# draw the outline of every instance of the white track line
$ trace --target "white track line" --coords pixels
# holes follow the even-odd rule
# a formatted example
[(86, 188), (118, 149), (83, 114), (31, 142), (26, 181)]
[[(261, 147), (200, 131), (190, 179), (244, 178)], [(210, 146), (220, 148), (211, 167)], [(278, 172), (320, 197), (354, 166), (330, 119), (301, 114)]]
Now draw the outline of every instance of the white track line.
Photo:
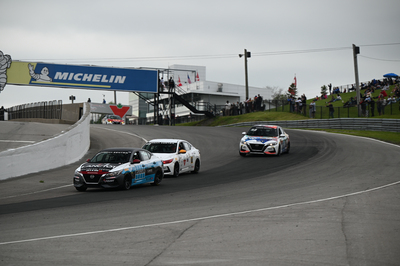
[(29, 141), (15, 140), (0, 140), (0, 142), (5, 142), (9, 143), (7, 142), (14, 143), (34, 143), (37, 141)]
[(283, 205), (258, 209), (237, 212), (233, 212), (224, 214), (200, 217), (189, 219), (160, 223), (151, 224), (128, 227), (124, 227), (111, 229), (102, 230), (85, 232), (80, 233), (59, 235), (37, 238), (28, 239), (12, 241), (4, 242), (0, 242), (0, 245), (4, 245), (22, 243), (32, 242), (45, 240), (58, 239), (70, 237), (77, 237), (87, 235), (101, 234), (106, 233), (137, 229), (169, 225), (190, 222), (196, 221), (213, 219), (237, 215), (241, 215), (245, 214), (265, 211), (286, 208), (296, 206), (309, 204), (316, 203), (338, 199), (353, 196), (371, 192), (400, 184), (400, 181), (398, 181), (393, 183), (357, 192), (350, 193), (338, 196), (331, 197), (323, 199), (302, 202)]

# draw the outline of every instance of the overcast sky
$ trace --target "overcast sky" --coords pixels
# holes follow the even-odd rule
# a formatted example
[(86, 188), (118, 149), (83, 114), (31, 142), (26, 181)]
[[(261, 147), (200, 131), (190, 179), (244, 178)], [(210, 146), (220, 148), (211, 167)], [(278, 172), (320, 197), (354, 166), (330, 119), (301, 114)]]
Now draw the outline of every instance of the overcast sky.
[[(0, 51), (11, 56), (13, 60), (67, 64), (85, 64), (120, 67), (143, 67), (166, 68), (173, 64), (206, 66), (207, 80), (225, 83), (245, 85), (244, 60), (237, 55), (246, 49), (253, 54), (248, 60), (248, 70), (249, 86), (281, 88), (286, 91), (296, 75), (299, 95), (304, 93), (310, 98), (319, 94), (322, 86), (330, 83), (334, 86), (355, 83), (352, 43), (361, 47), (358, 61), (360, 82), (383, 78), (384, 74), (393, 72), (400, 75), (400, 0), (334, 0), (330, 1), (318, 0), (273, 0), (229, 0), (225, 1), (213, 0), (171, 0), (167, 1), (155, 0), (138, 1), (128, 0), (58, 1), (0, 0)], [(8, 107), (31, 102), (58, 100), (68, 103), (70, 95), (76, 95), (76, 102), (85, 102), (89, 96), (93, 102), (101, 102), (105, 93), (107, 102), (114, 99), (113, 93), (106, 91), (35, 87), (7, 85), (0, 95), (0, 106)], [(128, 104), (128, 93), (117, 93), (117, 102)]]

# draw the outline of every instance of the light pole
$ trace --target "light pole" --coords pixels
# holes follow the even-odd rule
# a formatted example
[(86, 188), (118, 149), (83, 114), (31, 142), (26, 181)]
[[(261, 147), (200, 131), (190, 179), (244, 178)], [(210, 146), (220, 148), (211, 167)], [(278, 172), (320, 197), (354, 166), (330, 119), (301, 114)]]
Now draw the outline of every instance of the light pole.
[(244, 54), (243, 54), (239, 54), (240, 59), (243, 55), (244, 55), (245, 67), (245, 87), (246, 101), (249, 97), (248, 80), (248, 76), (247, 63), (247, 58), (250, 58), (251, 56), (251, 52), (248, 52), (245, 48), (244, 50)]
[(353, 53), (354, 67), (355, 75), (356, 89), (357, 103), (358, 113), (359, 117), (362, 116), (361, 108), (360, 103), (360, 95), (359, 78), (358, 69), (357, 56), (360, 52), (360, 48), (353, 44)]

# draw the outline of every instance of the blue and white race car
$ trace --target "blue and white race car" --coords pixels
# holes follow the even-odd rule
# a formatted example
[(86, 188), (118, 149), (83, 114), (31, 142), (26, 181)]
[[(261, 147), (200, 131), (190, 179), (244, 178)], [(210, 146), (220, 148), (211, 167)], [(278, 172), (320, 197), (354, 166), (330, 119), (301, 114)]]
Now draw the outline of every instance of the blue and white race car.
[(241, 156), (245, 156), (248, 154), (259, 154), (274, 155), (278, 156), (282, 153), (289, 153), (290, 149), (290, 140), (289, 136), (281, 127), (274, 125), (256, 125), (252, 127), (247, 133), (245, 132), (241, 133), (244, 135), (241, 140), (239, 146), (239, 153)]
[(154, 185), (158, 185), (162, 180), (164, 175), (162, 160), (148, 151), (138, 148), (110, 148), (98, 152), (93, 158), (89, 159), (75, 170), (73, 181), (75, 188), (79, 191), (84, 191), (88, 188), (92, 187), (113, 188), (121, 188), (127, 190), (132, 186), (147, 183)]

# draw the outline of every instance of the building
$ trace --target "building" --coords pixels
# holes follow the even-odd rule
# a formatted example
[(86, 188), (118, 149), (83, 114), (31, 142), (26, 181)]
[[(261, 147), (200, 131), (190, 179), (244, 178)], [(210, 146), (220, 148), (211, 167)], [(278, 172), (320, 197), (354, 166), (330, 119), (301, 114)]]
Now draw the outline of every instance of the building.
[[(200, 111), (211, 110), (215, 114), (219, 114), (220, 110), (224, 108), (228, 100), (231, 103), (244, 102), (246, 94), (245, 85), (240, 85), (210, 81), (206, 78), (206, 66), (177, 65), (173, 65), (166, 69), (159, 69), (160, 77), (164, 78), (165, 87), (159, 88), (160, 98), (157, 111), (164, 117), (185, 117), (195, 114), (184, 105), (177, 101), (172, 100), (173, 94), (168, 94), (168, 85), (167, 81), (172, 78), (175, 84), (175, 93)], [(142, 119), (153, 119), (155, 115), (155, 98), (153, 94), (145, 93), (129, 93), (129, 103), (132, 107), (132, 114)], [(272, 90), (267, 88), (249, 87), (249, 97), (254, 98), (254, 96), (260, 94), (265, 99), (270, 99), (272, 94)]]

